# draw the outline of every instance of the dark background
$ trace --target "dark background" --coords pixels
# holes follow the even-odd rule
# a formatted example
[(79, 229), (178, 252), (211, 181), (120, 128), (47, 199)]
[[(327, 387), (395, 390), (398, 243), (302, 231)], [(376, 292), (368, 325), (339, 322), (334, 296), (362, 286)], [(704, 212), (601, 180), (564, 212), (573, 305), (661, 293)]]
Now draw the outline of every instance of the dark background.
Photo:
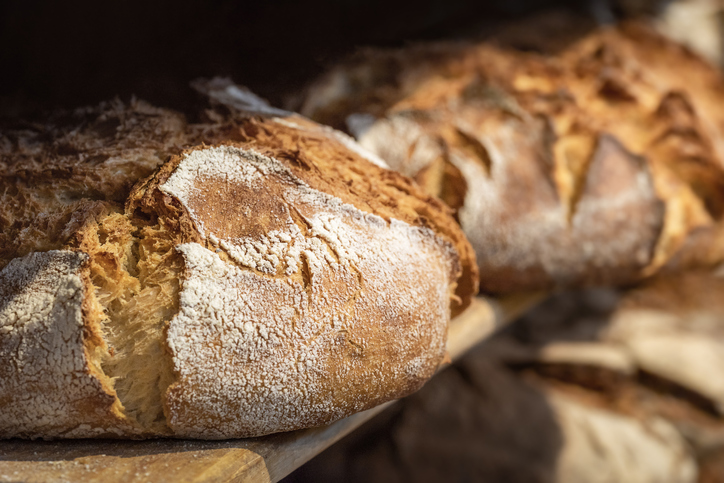
[(190, 94), (188, 82), (197, 77), (228, 76), (278, 105), (335, 61), (363, 46), (401, 46), (408, 42), (463, 36), (484, 37), (499, 30), (506, 22), (537, 14), (541, 9), (562, 8), (601, 22), (611, 21), (615, 16), (650, 7), (646, 1), (610, 0), (420, 0), (414, 3), (395, 0), (259, 0), (255, 2), (222, 0), (199, 2), (181, 0), (108, 2), (93, 0), (62, 2), (46, 0), (13, 0), (0, 2), (0, 114), (21, 114), (58, 107), (69, 108), (96, 103), (117, 96), (126, 101), (132, 94), (158, 105), (183, 109)]

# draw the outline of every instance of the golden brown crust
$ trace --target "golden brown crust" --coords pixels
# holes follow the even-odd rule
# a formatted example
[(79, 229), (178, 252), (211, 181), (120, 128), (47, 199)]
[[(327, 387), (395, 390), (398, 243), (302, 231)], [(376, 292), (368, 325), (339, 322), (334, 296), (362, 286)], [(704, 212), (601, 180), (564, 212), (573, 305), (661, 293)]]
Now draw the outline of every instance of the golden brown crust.
[(688, 239), (693, 232), (715, 232), (697, 236), (699, 249), (707, 239), (716, 238), (724, 199), (724, 170), (720, 136), (723, 125), (718, 107), (724, 99), (722, 75), (692, 54), (637, 23), (601, 30), (553, 57), (501, 49), (490, 45), (455, 44), (411, 47), (400, 51), (369, 52), (331, 72), (311, 90), (302, 113), (340, 128), (345, 121), (364, 146), (381, 156), (395, 169), (418, 180), (429, 192), (451, 203), (477, 254), (483, 291), (500, 292), (565, 285), (629, 283), (663, 268), (676, 254), (677, 266), (687, 263), (709, 263), (722, 257), (714, 243), (697, 252)]
[(153, 107), (141, 101), (135, 101), (127, 105), (115, 100), (92, 108), (85, 108), (50, 116), (45, 123), (21, 124), (3, 127), (0, 131), (0, 268), (12, 259), (30, 252), (61, 248), (88, 219), (97, 216), (108, 205), (122, 206), (134, 183), (139, 179), (150, 175), (172, 153), (177, 153), (185, 143), (185, 120), (181, 115), (172, 111)]
[[(0, 222), (20, 233), (34, 233), (34, 241), (2, 239), (1, 277), (16, 279), (19, 285), (7, 284), (0, 298), (14, 299), (46, 279), (16, 277), (21, 253), (57, 247), (65, 251), (29, 254), (27, 260), (56, 253), (85, 260), (83, 268), (49, 276), (51, 283), (74, 283), (82, 288), (73, 304), (64, 304), (73, 314), (73, 347), (59, 351), (58, 379), (67, 378), (66, 361), (73, 364), (87, 403), (62, 406), (57, 422), (43, 414), (46, 398), (65, 397), (62, 387), (44, 385), (39, 392), (24, 393), (8, 382), (24, 376), (11, 374), (0, 388), (0, 402), (17, 393), (39, 408), (31, 425), (13, 425), (14, 412), (0, 429), (1, 437), (179, 436), (201, 438), (244, 437), (323, 424), (415, 391), (432, 375), (444, 357), (447, 323), (451, 315), (466, 307), (477, 288), (477, 273), (471, 247), (443, 204), (420, 191), (409, 179), (387, 170), (345, 136), (299, 117), (261, 118), (238, 112), (207, 112), (210, 122), (187, 126), (179, 115), (137, 104), (127, 108), (106, 106), (90, 114), (127, 120), (132, 129), (121, 137), (95, 139), (92, 131), (82, 127), (58, 132), (81, 137), (72, 156), (56, 155), (52, 141), (33, 147), (37, 166), (22, 175), (10, 169), (16, 164), (11, 150), (5, 153), (6, 183), (31, 204), (10, 204), (0, 215)], [(15, 318), (0, 313), (0, 358), (13, 359), (13, 351), (1, 345), (23, 333)], [(105, 165), (91, 169), (83, 163), (88, 153), (114, 153), (113, 166), (124, 166), (111, 181)], [(42, 167), (72, 165), (74, 155), (78, 165), (50, 177)], [(44, 321), (50, 338), (57, 322), (52, 313)], [(54, 357), (44, 347), (38, 347), (36, 359)], [(55, 219), (52, 224), (37, 220), (38, 214)], [(60, 295), (50, 295), (49, 304), (62, 302)], [(37, 178), (42, 193), (30, 187)], [(143, 180), (147, 168), (157, 170)]]
[[(179, 209), (181, 239), (177, 249), (183, 254), (185, 265), (178, 313), (169, 323), (167, 341), (173, 360), (176, 380), (169, 388), (164, 401), (169, 426), (177, 436), (214, 438), (245, 437), (324, 424), (416, 390), (435, 370), (443, 358), (447, 318), (461, 264), (451, 242), (431, 231), (432, 222), (397, 207), (409, 203), (416, 207), (419, 200), (403, 193), (396, 194), (398, 205), (382, 204), (374, 211), (375, 200), (357, 194), (362, 172), (370, 173), (366, 181), (374, 186), (382, 169), (344, 152), (332, 139), (310, 138), (308, 131), (270, 121), (253, 120), (243, 126), (254, 133), (254, 142), (190, 149), (164, 166), (153, 180), (135, 190), (129, 208), (162, 216)], [(314, 152), (309, 146), (324, 140), (336, 153)], [(336, 177), (321, 175), (334, 162)], [(269, 139), (254, 130), (264, 129)], [(381, 185), (381, 199), (388, 195)]]
[(330, 139), (330, 130), (300, 117), (292, 117), (282, 120), (266, 121), (259, 119), (251, 119), (240, 128), (246, 146), (261, 153), (284, 161), (292, 172), (311, 187), (334, 196), (362, 211), (380, 216), (389, 222), (393, 218), (415, 226), (424, 226), (444, 237), (455, 246), (462, 270), (455, 293), (459, 299), (453, 303), (453, 316), (465, 309), (478, 290), (477, 269), (472, 248), (462, 232), (452, 219), (450, 209), (437, 199), (425, 193), (408, 178), (394, 171), (378, 167), (334, 138)]

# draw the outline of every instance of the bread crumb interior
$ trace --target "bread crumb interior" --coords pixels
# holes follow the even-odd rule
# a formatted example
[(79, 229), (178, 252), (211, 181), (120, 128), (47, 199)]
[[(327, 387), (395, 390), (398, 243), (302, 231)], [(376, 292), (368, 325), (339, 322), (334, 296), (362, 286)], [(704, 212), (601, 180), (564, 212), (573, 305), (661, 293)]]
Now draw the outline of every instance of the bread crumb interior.
[(163, 395), (174, 378), (171, 358), (165, 343), (165, 333), (168, 322), (177, 312), (183, 259), (175, 250), (175, 238), (162, 220), (127, 215), (123, 213), (112, 213), (92, 225), (84, 235), (81, 248), (91, 257), (90, 277), (95, 290), (95, 298), (102, 307), (104, 315), (101, 321), (101, 329), (107, 345), (106, 350), (97, 351), (97, 363), (110, 381), (122, 405), (122, 413), (146, 431), (157, 433), (169, 433), (163, 406)]

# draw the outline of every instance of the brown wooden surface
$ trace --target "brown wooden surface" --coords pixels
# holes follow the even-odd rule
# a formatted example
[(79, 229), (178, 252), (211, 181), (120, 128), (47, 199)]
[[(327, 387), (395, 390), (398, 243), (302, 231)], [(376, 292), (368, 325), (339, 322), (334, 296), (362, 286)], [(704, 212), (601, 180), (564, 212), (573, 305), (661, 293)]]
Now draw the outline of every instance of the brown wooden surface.
[[(0, 482), (101, 482), (105, 483), (166, 482), (226, 482), (230, 481), (259, 482), (278, 481), (391, 404), (383, 405), (352, 416), (328, 426), (250, 439), (217, 441), (174, 440), (164, 439), (144, 441), (77, 440), (48, 442), (16, 440), (0, 441)], [(470, 308), (451, 322), (448, 341), (448, 350), (453, 360), (487, 337), (503, 324), (540, 299), (540, 295), (513, 296), (503, 300), (476, 299)]]

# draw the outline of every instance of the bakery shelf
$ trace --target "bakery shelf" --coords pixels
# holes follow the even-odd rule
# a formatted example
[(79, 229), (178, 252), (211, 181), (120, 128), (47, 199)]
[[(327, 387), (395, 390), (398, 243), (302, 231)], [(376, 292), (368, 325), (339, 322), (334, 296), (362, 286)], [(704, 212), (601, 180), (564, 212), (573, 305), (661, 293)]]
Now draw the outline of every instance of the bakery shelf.
[[(0, 440), (0, 482), (38, 482), (75, 481), (113, 483), (150, 482), (225, 482), (229, 481), (262, 482), (276, 482), (386, 408), (391, 402), (357, 414), (328, 426), (272, 435), (260, 438), (214, 441), (178, 440), (163, 439), (142, 441), (86, 440), (46, 441)], [(527, 294), (498, 299), (476, 298), (468, 309), (451, 322), (448, 340), (448, 352), (454, 360), (541, 299), (542, 294)]]

